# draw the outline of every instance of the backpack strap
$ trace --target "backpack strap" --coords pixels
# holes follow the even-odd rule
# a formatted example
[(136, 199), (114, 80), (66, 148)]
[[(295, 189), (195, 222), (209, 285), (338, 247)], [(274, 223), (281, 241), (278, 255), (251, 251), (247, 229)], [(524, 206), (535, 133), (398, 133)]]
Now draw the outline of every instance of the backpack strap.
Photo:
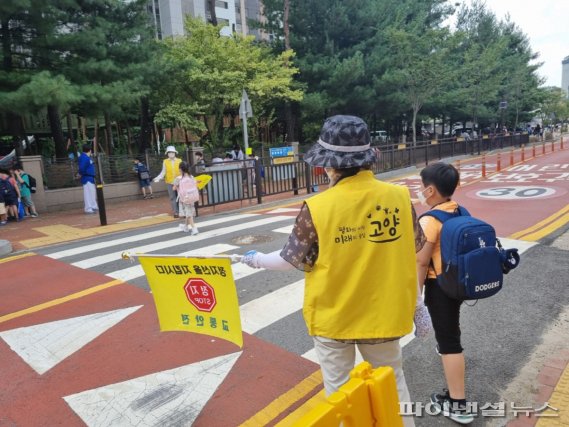
[(458, 206), (458, 209), (453, 212), (446, 212), (441, 210), (435, 209), (430, 210), (422, 214), (419, 219), (425, 216), (429, 216), (433, 217), (439, 221), (439, 222), (443, 223), (452, 218), (459, 216), (471, 216), (467, 209), (461, 206)]

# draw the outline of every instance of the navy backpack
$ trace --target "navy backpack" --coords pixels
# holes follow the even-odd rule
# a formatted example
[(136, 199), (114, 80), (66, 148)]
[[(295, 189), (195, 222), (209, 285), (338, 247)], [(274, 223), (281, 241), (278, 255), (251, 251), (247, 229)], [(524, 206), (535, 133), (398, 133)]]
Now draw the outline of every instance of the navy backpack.
[(421, 216), (431, 216), (442, 223), (440, 239), (442, 267), (442, 271), (437, 277), (437, 282), (445, 294), (453, 299), (464, 300), (473, 300), (485, 298), (494, 295), (502, 289), (503, 281), (503, 274), (507, 273), (518, 265), (520, 259), (516, 249), (504, 250), (496, 236), (494, 228), (489, 224), (472, 216), (465, 208), (460, 207), (453, 213), (446, 212), (439, 210), (433, 210), (426, 212)]

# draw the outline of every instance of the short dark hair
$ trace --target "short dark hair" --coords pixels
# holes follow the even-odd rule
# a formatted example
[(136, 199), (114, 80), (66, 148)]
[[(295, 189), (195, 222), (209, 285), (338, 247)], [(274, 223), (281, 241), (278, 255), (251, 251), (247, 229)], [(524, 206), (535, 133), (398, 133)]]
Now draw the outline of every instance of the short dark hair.
[(187, 162), (183, 161), (182, 161), (179, 166), (179, 168), (182, 172), (183, 174), (188, 173), (189, 173), (189, 166)]
[(92, 147), (90, 145), (86, 144), (87, 145), (83, 145), (82, 150), (85, 154), (86, 153), (92, 150)]
[(203, 157), (203, 153), (201, 152), (195, 152), (196, 157), (197, 156), (199, 156)]
[(459, 184), (460, 176), (458, 170), (453, 165), (441, 162), (431, 164), (425, 167), (420, 173), (422, 180), (424, 186), (434, 185), (438, 192), (444, 197), (451, 197)]

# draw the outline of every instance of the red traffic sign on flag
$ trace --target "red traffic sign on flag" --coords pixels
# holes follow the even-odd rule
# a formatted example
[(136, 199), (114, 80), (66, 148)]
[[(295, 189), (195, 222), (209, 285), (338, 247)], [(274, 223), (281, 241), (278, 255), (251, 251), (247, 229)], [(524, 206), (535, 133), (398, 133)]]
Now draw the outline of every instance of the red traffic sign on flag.
[(185, 293), (190, 303), (198, 310), (204, 312), (211, 312), (217, 303), (214, 290), (206, 281), (200, 278), (190, 278), (184, 286)]

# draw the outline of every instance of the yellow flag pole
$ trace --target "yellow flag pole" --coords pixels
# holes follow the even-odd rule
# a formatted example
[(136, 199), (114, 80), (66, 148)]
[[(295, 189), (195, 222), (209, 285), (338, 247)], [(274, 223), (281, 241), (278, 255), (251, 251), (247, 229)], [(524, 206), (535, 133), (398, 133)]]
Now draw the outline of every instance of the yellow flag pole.
[(159, 254), (131, 253), (126, 251), (121, 254), (121, 259), (133, 261), (137, 259), (137, 258), (146, 257), (185, 258), (208, 258), (225, 259), (229, 259), (233, 262), (238, 262), (242, 259), (242, 255), (234, 254), (202, 255), (198, 255), (194, 254), (190, 255), (168, 254)]

